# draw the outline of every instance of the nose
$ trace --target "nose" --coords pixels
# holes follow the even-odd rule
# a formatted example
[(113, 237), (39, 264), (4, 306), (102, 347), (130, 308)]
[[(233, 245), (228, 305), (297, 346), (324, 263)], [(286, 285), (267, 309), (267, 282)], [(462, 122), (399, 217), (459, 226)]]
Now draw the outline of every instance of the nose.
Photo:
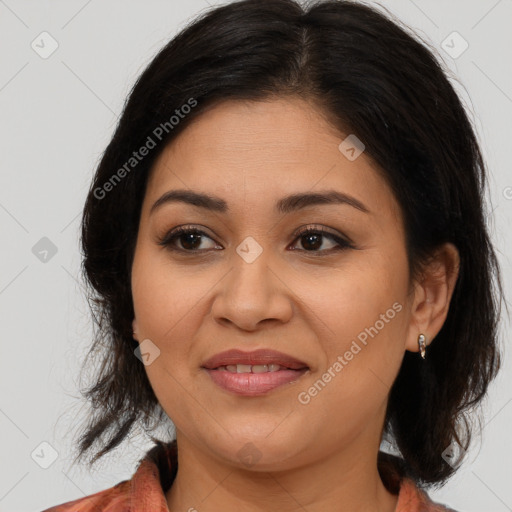
[(233, 267), (226, 277), (221, 282), (211, 310), (214, 320), (225, 325), (234, 325), (242, 330), (253, 331), (259, 328), (262, 324), (285, 323), (291, 319), (293, 314), (293, 293), (287, 285), (285, 276), (278, 270), (270, 267), (271, 263), (264, 252), (254, 261), (250, 263), (246, 261), (235, 252), (233, 259)]

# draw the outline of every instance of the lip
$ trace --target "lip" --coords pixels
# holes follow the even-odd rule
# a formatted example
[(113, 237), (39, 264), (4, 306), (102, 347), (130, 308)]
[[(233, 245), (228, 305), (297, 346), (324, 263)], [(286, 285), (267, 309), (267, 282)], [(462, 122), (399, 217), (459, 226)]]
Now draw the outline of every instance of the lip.
[[(293, 383), (310, 370), (307, 364), (287, 354), (269, 349), (260, 349), (249, 352), (236, 349), (232, 349), (227, 351), (216, 354), (203, 363), (202, 368), (207, 372), (214, 383), (225, 391), (244, 396), (258, 396), (263, 395), (283, 385)], [(218, 367), (238, 364), (243, 365), (267, 365), (274, 364), (283, 367), (277, 371), (258, 373), (234, 373)]]
[(291, 370), (296, 370), (309, 369), (308, 365), (304, 362), (297, 359), (287, 354), (277, 351), (269, 349), (260, 349), (248, 352), (237, 349), (232, 349), (214, 355), (202, 364), (202, 367), (209, 370), (213, 370), (221, 366), (241, 364), (251, 365), (268, 364), (277, 364)]
[(236, 394), (244, 396), (260, 396), (286, 384), (293, 384), (305, 374), (309, 372), (309, 368), (304, 368), (299, 370), (283, 369), (274, 372), (256, 373), (233, 373), (227, 370), (207, 369), (203, 368), (209, 375), (213, 382), (223, 390)]

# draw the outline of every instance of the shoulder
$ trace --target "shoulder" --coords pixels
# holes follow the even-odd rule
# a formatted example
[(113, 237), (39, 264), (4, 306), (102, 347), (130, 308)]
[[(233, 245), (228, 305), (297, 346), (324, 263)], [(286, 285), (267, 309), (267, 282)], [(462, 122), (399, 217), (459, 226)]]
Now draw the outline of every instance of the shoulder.
[(426, 491), (418, 487), (414, 481), (408, 478), (405, 478), (401, 481), (399, 497), (396, 509), (396, 512), (458, 512), (453, 509), (439, 503), (433, 501), (429, 496)]
[(125, 480), (112, 487), (88, 496), (54, 506), (41, 512), (90, 512), (107, 511), (112, 512), (124, 510), (128, 508), (126, 506), (130, 499), (130, 480)]
[(177, 470), (177, 453), (176, 442), (168, 444), (157, 443), (145, 456), (140, 462), (136, 471), (129, 480), (124, 480), (112, 487), (78, 499), (60, 504), (44, 510), (41, 512), (116, 512), (135, 511), (168, 512), (165, 496), (165, 492), (171, 485)]
[(399, 496), (395, 512), (458, 512), (432, 500), (426, 491), (419, 486), (409, 473), (403, 459), (389, 453), (379, 452), (378, 465), (380, 475), (388, 491)]

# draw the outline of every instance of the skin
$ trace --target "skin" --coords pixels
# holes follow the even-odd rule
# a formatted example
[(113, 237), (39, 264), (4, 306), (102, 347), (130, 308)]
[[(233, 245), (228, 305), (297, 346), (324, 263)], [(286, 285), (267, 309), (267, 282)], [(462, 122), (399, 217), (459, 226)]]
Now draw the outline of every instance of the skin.
[[(140, 342), (149, 338), (161, 352), (145, 369), (158, 400), (175, 425), (179, 449), (177, 477), (166, 495), (169, 510), (319, 511), (336, 510), (393, 512), (398, 498), (386, 490), (377, 472), (377, 459), (388, 396), (406, 350), (418, 352), (417, 334), (424, 333), (429, 344), (444, 324), (458, 269), (458, 252), (452, 244), (443, 245), (421, 278), (410, 283), (402, 218), (398, 202), (365, 152), (351, 162), (337, 148), (345, 136), (332, 127), (311, 102), (291, 97), (258, 102), (227, 101), (203, 113), (166, 147), (153, 166), (143, 204), (132, 272), (135, 338)], [(311, 369), (300, 379), (258, 397), (241, 397), (218, 388), (200, 366), (208, 357), (234, 347), (243, 349), (274, 348), (304, 361)], [(298, 394), (309, 389), (365, 329), (371, 326), (397, 302), (403, 307), (355, 356), (308, 404), (299, 403)], [(346, 204), (316, 205), (286, 214), (274, 212), (274, 203), (288, 194), (332, 190), (352, 195), (367, 207), (369, 214)], [(183, 203), (166, 203), (150, 214), (150, 207), (163, 193), (176, 189), (188, 189), (220, 197), (228, 203), (229, 211), (223, 214)], [(157, 243), (170, 229), (187, 224), (207, 232), (197, 245), (200, 253), (173, 251)], [(325, 236), (312, 251), (307, 239), (293, 235), (302, 226), (322, 227), (341, 238), (349, 237), (356, 247), (333, 251), (337, 241)], [(254, 262), (248, 264), (235, 250), (247, 236), (253, 237), (264, 250)], [(261, 458), (248, 467), (238, 455), (247, 442)], [(181, 249), (188, 239), (175, 239), (174, 246)]]

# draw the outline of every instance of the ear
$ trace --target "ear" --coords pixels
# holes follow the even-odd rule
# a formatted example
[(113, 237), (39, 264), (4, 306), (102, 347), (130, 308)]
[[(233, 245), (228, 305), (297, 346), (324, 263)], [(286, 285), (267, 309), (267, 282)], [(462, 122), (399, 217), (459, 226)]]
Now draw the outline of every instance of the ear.
[(414, 282), (414, 294), (405, 348), (412, 352), (419, 352), (418, 337), (420, 333), (425, 335), (427, 347), (441, 329), (446, 319), (451, 299), (459, 273), (460, 258), (457, 248), (451, 243), (446, 243), (436, 249), (431, 259), (422, 271), (421, 276)]
[(137, 332), (138, 332), (137, 327), (137, 322), (135, 318), (132, 323), (132, 328), (133, 332), (132, 337), (136, 340), (138, 341)]

